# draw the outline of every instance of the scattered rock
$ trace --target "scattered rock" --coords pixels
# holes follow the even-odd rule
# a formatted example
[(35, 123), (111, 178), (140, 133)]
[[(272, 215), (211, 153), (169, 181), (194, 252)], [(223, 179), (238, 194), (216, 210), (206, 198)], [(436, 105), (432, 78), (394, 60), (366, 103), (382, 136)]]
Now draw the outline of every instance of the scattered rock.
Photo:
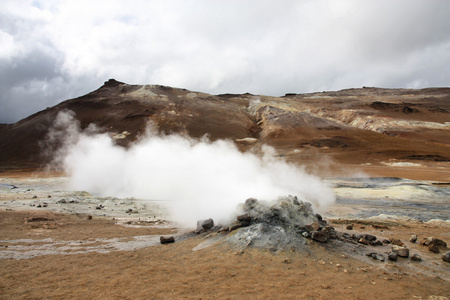
[(385, 259), (384, 255), (374, 252), (366, 254), (368, 256), (376, 260), (384, 262), (385, 260)]
[(428, 245), (434, 244), (438, 247), (443, 247), (443, 248), (447, 247), (447, 243), (442, 240), (438, 238), (434, 237), (428, 237), (423, 239), (420, 244), (426, 246), (430, 246)]
[(353, 225), (347, 225), (346, 228), (348, 230), (353, 230)]
[(38, 197), (35, 195), (31, 198), (36, 199)]
[(411, 255), (411, 260), (416, 261), (421, 261), (422, 259), (420, 255), (418, 254), (415, 254)]
[(382, 244), (389, 244), (392, 242), (388, 239), (384, 239), (382, 242), (384, 243)]
[(62, 200), (59, 200), (55, 203), (61, 204), (65, 204), (66, 202), (66, 200), (64, 199), (60, 199)]
[(409, 256), (409, 249), (405, 247), (396, 245), (392, 245), (392, 251), (396, 253), (400, 257), (408, 258)]
[(363, 238), (368, 241), (371, 242), (376, 240), (377, 239), (376, 236), (369, 234), (364, 234)]
[(388, 240), (394, 245), (401, 246), (401, 247), (405, 246), (403, 242), (399, 239), (391, 238)]
[(442, 260), (448, 263), (450, 263), (450, 251), (442, 255)]
[(304, 228), (307, 232), (311, 233), (315, 231), (318, 231), (320, 228), (320, 226), (318, 222), (314, 222), (310, 224), (304, 226)]
[(311, 238), (316, 241), (323, 243), (327, 242), (330, 237), (330, 236), (329, 232), (325, 230), (320, 230), (322, 231), (313, 231), (311, 234)]
[(410, 240), (412, 243), (416, 243), (417, 239), (418, 239), (417, 235), (411, 235)]
[(364, 235), (357, 234), (353, 234), (352, 233), (351, 238), (356, 241), (360, 240), (363, 236)]
[(292, 262), (289, 258), (285, 258), (283, 261), (283, 263), (287, 264), (291, 264)]
[(389, 252), (391, 253), (388, 253), (388, 259), (393, 261), (397, 261), (398, 257), (397, 253), (393, 252)]
[(88, 215), (87, 218), (88, 220), (92, 220), (92, 215)]
[(383, 244), (384, 243), (379, 240), (374, 241), (370, 242), (371, 245), (376, 246), (382, 246)]
[(48, 203), (44, 202), (42, 206), (45, 207), (49, 206), (48, 205)]
[(358, 240), (358, 243), (366, 245), (369, 245), (370, 244), (369, 241), (365, 240), (367, 239), (361, 238)]
[(428, 246), (428, 250), (435, 253), (439, 253), (440, 252), (439, 247), (435, 244), (431, 244)]
[(174, 243), (175, 241), (175, 240), (173, 236), (167, 237), (161, 236), (160, 238), (160, 242), (161, 244), (165, 244)]
[(41, 208), (42, 207), (41, 204), (39, 204), (35, 207)]
[(212, 218), (208, 218), (210, 219), (207, 219), (201, 222), (201, 227), (206, 230), (208, 230), (214, 227), (214, 222)]

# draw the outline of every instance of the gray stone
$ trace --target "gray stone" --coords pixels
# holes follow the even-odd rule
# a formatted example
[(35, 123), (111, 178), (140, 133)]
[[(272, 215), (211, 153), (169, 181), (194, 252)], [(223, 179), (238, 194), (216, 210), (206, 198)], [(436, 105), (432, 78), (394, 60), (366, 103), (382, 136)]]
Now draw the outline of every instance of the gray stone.
[(327, 242), (330, 237), (330, 235), (328, 231), (322, 230), (320, 231), (313, 231), (311, 234), (311, 238), (316, 241), (323, 243)]
[(420, 255), (418, 254), (415, 254), (411, 255), (411, 260), (416, 261), (421, 261), (422, 259)]
[(204, 229), (208, 230), (214, 227), (214, 222), (212, 218), (210, 218), (205, 220), (201, 223), (201, 227)]
[(371, 245), (376, 246), (381, 246), (384, 244), (379, 240), (374, 241), (370, 242)]
[(396, 245), (392, 245), (392, 251), (396, 253), (400, 257), (408, 258), (409, 256), (409, 250), (408, 248)]
[(418, 239), (417, 235), (411, 235), (410, 240), (412, 243), (416, 243), (417, 239)]
[(388, 259), (393, 261), (397, 261), (398, 257), (397, 253), (393, 252), (390, 252), (388, 255)]
[(448, 263), (450, 263), (450, 251), (442, 255), (442, 260)]
[(357, 241), (361, 239), (362, 237), (363, 239), (363, 235), (357, 234), (352, 234), (352, 236), (351, 236), (353, 240)]
[(368, 256), (376, 260), (384, 262), (385, 260), (385, 259), (384, 255), (374, 252), (366, 254)]

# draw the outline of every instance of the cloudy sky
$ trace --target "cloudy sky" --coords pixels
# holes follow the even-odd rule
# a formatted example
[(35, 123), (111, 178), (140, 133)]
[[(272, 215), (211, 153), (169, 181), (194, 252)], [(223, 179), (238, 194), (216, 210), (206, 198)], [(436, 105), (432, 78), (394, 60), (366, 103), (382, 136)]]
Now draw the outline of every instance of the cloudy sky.
[(450, 86), (450, 0), (345, 1), (201, 0), (141, 0), (74, 1), (56, 0), (29, 1), (21, 0), (1, 0), (0, 5), (0, 122), (13, 122), (67, 99), (85, 94), (99, 87), (110, 78), (134, 84), (160, 84), (217, 94), (222, 93), (249, 93), (279, 96), (289, 92), (299, 93), (367, 86), (413, 88), (433, 86)]

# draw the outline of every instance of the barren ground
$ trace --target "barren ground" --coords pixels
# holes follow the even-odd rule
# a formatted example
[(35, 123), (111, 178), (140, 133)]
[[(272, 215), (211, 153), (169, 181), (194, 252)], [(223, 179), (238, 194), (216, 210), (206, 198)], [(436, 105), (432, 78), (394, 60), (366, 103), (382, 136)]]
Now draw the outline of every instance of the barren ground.
[[(242, 251), (222, 242), (203, 248), (197, 246), (208, 239), (207, 233), (182, 239), (177, 229), (164, 222), (141, 222), (141, 226), (117, 225), (118, 221), (126, 218), (96, 215), (89, 221), (87, 214), (66, 213), (62, 214), (51, 210), (51, 206), (39, 209), (25, 206), (20, 210), (8, 201), (37, 201), (29, 198), (31, 193), (18, 191), (11, 200), (3, 193), (0, 214), (0, 279), (0, 298), (7, 299), (215, 299), (390, 299), (450, 299), (450, 264), (442, 261), (439, 254), (429, 252), (425, 247), (409, 242), (410, 234), (417, 234), (420, 241), (423, 237), (434, 236), (450, 242), (450, 228), (448, 222), (420, 222), (409, 220), (383, 221), (387, 228), (377, 229), (372, 226), (376, 220), (363, 221), (339, 220), (331, 221), (337, 230), (344, 231), (347, 223), (355, 223), (355, 228), (348, 232), (371, 233), (380, 238), (398, 237), (411, 249), (411, 253), (419, 253), (424, 261), (416, 262), (402, 258), (397, 262), (379, 262), (366, 257), (365, 253), (373, 251), (379, 252), (388, 251), (388, 245), (381, 248), (366, 246), (338, 246), (309, 241), (309, 252), (288, 251), (273, 253), (268, 250), (248, 248)], [(31, 177), (8, 173), (2, 176), (12, 182), (27, 182)], [(177, 240), (175, 244), (159, 245), (159, 236), (174, 234)], [(55, 187), (45, 188), (45, 183), (42, 191), (31, 190), (39, 195), (39, 201), (45, 201), (44, 195), (55, 192)], [(134, 225), (139, 221), (139, 217), (127, 215)], [(8, 253), (14, 253), (13, 258), (7, 258)]]

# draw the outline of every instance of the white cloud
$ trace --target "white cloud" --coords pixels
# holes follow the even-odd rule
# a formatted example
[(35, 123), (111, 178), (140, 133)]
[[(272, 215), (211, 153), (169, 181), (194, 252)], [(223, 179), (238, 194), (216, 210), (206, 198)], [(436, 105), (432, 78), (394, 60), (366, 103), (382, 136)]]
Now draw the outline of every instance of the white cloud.
[[(25, 87), (33, 81), (48, 85), (50, 90), (45, 93), (32, 93), (36, 104), (54, 104), (58, 101), (80, 95), (98, 87), (105, 80), (113, 78), (130, 83), (155, 83), (214, 93), (239, 93), (250, 92), (258, 94), (281, 95), (287, 92), (302, 92), (339, 89), (367, 85), (390, 87), (448, 86), (450, 65), (449, 45), (450, 41), (450, 2), (443, 0), (420, 1), (416, 0), (390, 1), (239, 1), (235, 0), (219, 1), (119, 1), (67, 1), (59, 0), (37, 1), (7, 1), (0, 2), (0, 39), (2, 43), (0, 61), (8, 66), (0, 71), (0, 79), (8, 77), (8, 84), (2, 84), (1, 106), (8, 104), (15, 113), (1, 111), (0, 120), (14, 121), (31, 113), (39, 106), (24, 106), (9, 90)], [(8, 71), (42, 54), (46, 53), (52, 72), (47, 67), (32, 76), (9, 75)], [(59, 87), (50, 86), (56, 79), (61, 82)]]

